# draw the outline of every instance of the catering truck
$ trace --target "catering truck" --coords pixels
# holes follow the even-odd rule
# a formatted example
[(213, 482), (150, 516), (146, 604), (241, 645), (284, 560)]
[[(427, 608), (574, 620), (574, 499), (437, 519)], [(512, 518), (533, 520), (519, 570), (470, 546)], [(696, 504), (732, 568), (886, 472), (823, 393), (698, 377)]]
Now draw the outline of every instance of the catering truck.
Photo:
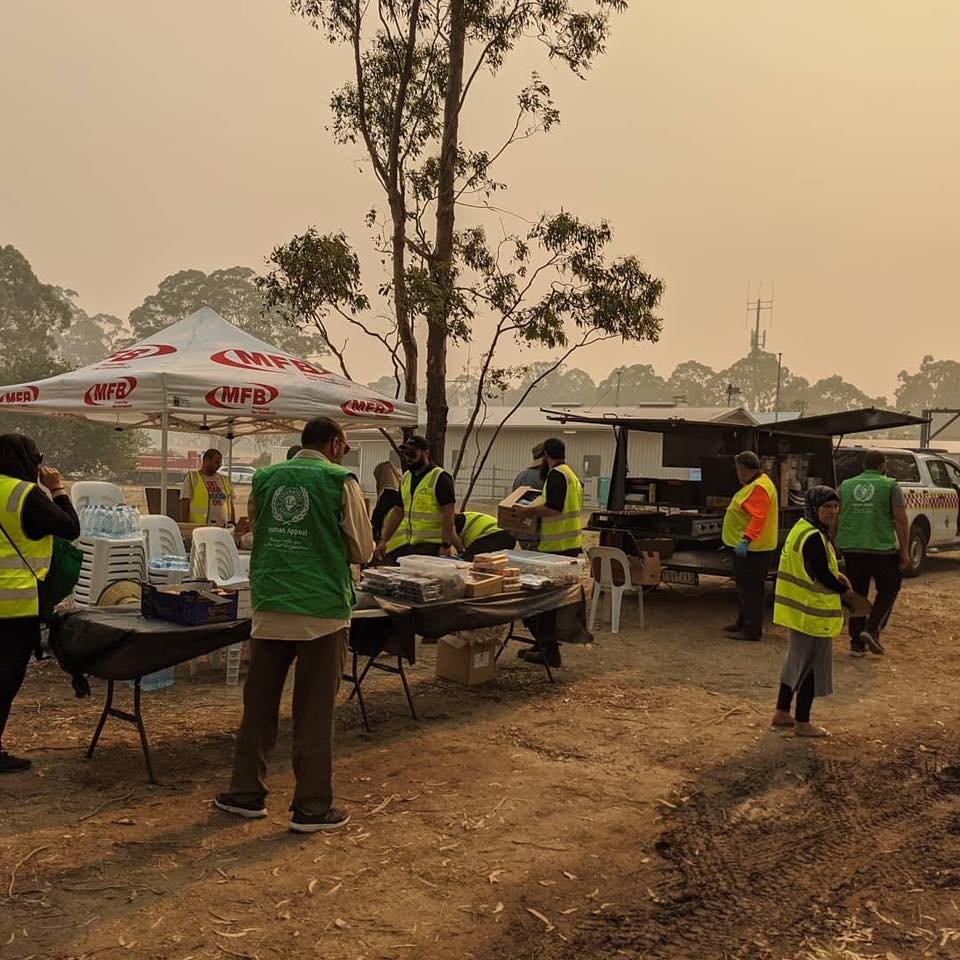
[[(923, 566), (929, 550), (960, 549), (960, 465), (943, 452), (927, 449), (885, 449), (888, 476), (896, 480), (902, 489), (909, 527), (909, 545), (910, 565), (906, 572), (910, 576), (918, 576)], [(862, 472), (866, 447), (840, 447), (835, 455), (837, 480), (841, 482)]]
[[(601, 545), (618, 547), (630, 556), (658, 553), (665, 582), (697, 584), (701, 575), (732, 576), (732, 551), (723, 549), (721, 536), (725, 509), (739, 488), (732, 457), (744, 450), (754, 450), (778, 490), (780, 506), (780, 544), (802, 513), (807, 489), (819, 483), (837, 484), (834, 453), (838, 438), (855, 434), (886, 430), (921, 424), (920, 417), (866, 408), (826, 415), (766, 422), (744, 410), (734, 410), (720, 419), (704, 420), (634, 416), (594, 415), (566, 410), (544, 410), (548, 418), (562, 424), (599, 423), (609, 424), (616, 445), (607, 506), (592, 513), (586, 528), (599, 532)], [(662, 435), (662, 467), (671, 469), (674, 479), (628, 475), (629, 434), (634, 431)]]

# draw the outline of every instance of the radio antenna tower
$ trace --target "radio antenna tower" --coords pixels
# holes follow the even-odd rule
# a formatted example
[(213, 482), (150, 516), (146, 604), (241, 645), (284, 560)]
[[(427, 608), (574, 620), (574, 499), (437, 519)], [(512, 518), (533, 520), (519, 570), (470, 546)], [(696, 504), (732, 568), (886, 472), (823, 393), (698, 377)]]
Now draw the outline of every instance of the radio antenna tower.
[(751, 409), (758, 410), (762, 393), (761, 374), (761, 354), (766, 350), (768, 330), (763, 328), (763, 314), (768, 314), (769, 325), (772, 329), (772, 322), (774, 303), (774, 285), (771, 285), (770, 296), (764, 299), (762, 282), (754, 299), (751, 295), (751, 291), (748, 283), (746, 314), (748, 326), (751, 318), (753, 319), (753, 328), (750, 332), (750, 350), (749, 354), (750, 364), (751, 391), (750, 395)]

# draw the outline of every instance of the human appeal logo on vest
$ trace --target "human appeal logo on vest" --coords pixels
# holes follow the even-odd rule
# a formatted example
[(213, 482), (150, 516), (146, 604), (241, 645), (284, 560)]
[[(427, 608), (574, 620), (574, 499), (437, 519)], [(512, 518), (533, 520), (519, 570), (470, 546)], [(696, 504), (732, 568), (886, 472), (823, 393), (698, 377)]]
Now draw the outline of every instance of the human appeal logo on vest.
[(256, 411), (268, 409), (270, 404), (279, 396), (279, 390), (272, 385), (256, 383), (221, 385), (214, 388), (205, 395), (206, 402), (211, 406), (222, 409), (249, 409)]
[(261, 373), (276, 373), (291, 370), (297, 372), (307, 379), (314, 380), (325, 380), (336, 379), (334, 374), (305, 360), (287, 355), (265, 353), (233, 348), (214, 353), (210, 358), (215, 363), (234, 368)]
[(860, 504), (866, 504), (873, 500), (875, 493), (874, 485), (867, 483), (859, 483), (854, 487), (853, 494), (855, 500)]
[(122, 366), (138, 360), (171, 355), (177, 352), (176, 348), (170, 345), (162, 344), (146, 344), (130, 348), (118, 352), (105, 359), (100, 366)]
[(344, 402), (340, 408), (345, 415), (355, 417), (373, 417), (388, 416), (394, 412), (394, 405), (387, 400), (368, 398), (366, 399), (352, 399)]
[(0, 405), (21, 405), (33, 403), (39, 398), (39, 388), (33, 385), (27, 385), (0, 393)]
[(302, 486), (283, 485), (278, 488), (272, 497), (271, 506), (272, 515), (275, 521), (282, 524), (293, 524), (298, 523), (306, 517), (309, 510), (309, 495), (307, 489)]
[(112, 381), (95, 384), (88, 388), (83, 397), (84, 404), (88, 406), (109, 406), (115, 408), (131, 406), (128, 400), (137, 387), (137, 379), (133, 377), (123, 377)]

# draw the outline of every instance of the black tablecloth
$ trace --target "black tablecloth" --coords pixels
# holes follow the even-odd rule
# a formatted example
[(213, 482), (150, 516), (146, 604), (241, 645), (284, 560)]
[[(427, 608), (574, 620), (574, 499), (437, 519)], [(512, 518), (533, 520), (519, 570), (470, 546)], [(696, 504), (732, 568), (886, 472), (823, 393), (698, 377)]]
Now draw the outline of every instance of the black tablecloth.
[[(85, 609), (58, 617), (51, 626), (50, 645), (61, 667), (73, 677), (74, 687), (80, 697), (90, 692), (84, 676), (108, 680), (132, 680), (248, 639), (252, 623), (246, 619), (224, 624), (190, 627), (143, 617), (134, 606)], [(404, 605), (381, 599), (377, 601), (387, 616), (356, 618), (351, 622), (350, 648), (359, 655), (374, 656), (384, 653), (415, 663), (417, 635), (436, 639), (453, 632), (523, 621), (537, 639), (580, 644), (592, 639), (586, 627), (585, 601), (582, 586), (575, 585), (546, 591), (454, 600), (426, 605)]]
[(221, 624), (190, 627), (143, 617), (135, 606), (86, 609), (58, 617), (51, 626), (50, 639), (51, 648), (63, 669), (74, 677), (74, 685), (84, 675), (110, 680), (135, 679), (248, 639), (250, 632), (250, 620), (242, 620)]
[(548, 590), (497, 595), (473, 599), (462, 599), (419, 605), (403, 605), (384, 599), (378, 600), (396, 628), (408, 621), (413, 632), (425, 637), (436, 639), (453, 632), (502, 625), (521, 620), (538, 640), (565, 643), (587, 643), (593, 640), (587, 628), (584, 591), (580, 583)]

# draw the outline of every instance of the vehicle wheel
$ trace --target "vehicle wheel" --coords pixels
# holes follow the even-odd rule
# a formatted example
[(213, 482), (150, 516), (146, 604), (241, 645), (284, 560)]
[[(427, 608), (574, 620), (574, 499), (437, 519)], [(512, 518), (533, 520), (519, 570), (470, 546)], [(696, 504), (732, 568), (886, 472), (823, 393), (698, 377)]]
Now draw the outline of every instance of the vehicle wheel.
[(917, 577), (920, 573), (926, 558), (928, 541), (928, 535), (924, 528), (918, 524), (914, 524), (910, 531), (909, 548), (910, 564), (904, 575), (910, 577)]

